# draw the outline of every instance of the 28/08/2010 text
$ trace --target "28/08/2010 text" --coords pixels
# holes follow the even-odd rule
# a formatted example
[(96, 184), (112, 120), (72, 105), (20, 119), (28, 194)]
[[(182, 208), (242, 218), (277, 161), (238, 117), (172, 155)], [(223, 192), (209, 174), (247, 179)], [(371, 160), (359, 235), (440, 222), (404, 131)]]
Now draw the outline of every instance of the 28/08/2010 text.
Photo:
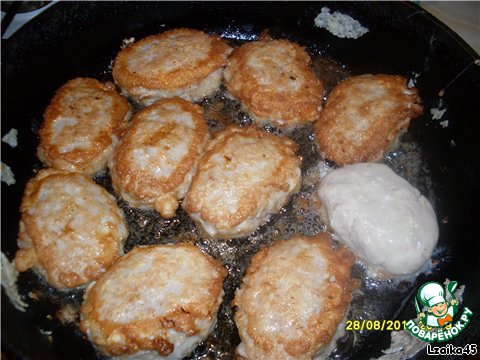
[(406, 321), (396, 320), (368, 320), (362, 319), (364, 320), (346, 320), (346, 331), (361, 331), (365, 330), (372, 331), (372, 330), (377, 331), (391, 331), (406, 330)]

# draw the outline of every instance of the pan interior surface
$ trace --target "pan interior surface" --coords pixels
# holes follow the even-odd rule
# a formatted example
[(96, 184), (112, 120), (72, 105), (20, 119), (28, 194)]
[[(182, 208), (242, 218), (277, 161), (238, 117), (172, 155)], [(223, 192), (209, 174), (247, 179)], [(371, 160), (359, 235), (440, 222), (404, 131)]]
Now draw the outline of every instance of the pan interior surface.
[[(111, 81), (111, 62), (119, 50), (123, 39), (133, 37), (137, 39), (178, 27), (194, 28), (221, 35), (234, 45), (257, 39), (266, 28), (273, 38), (287, 38), (305, 46), (313, 58), (314, 69), (329, 90), (347, 76), (368, 73), (399, 74), (416, 81), (424, 107), (424, 115), (412, 121), (409, 131), (401, 138), (397, 148), (385, 154), (383, 161), (420, 190), (434, 205), (440, 228), (439, 246), (433, 257), (435, 266), (412, 281), (380, 281), (370, 277), (362, 266), (355, 266), (354, 275), (362, 279), (361, 294), (354, 297), (348, 319), (410, 319), (415, 317), (413, 298), (418, 287), (427, 281), (456, 280), (466, 287), (462, 302), (475, 313), (480, 311), (480, 272), (476, 262), (480, 245), (476, 225), (480, 207), (479, 168), (477, 138), (480, 129), (477, 104), (480, 87), (478, 56), (453, 33), (418, 7), (407, 3), (346, 2), (324, 3), (254, 3), (86, 2), (67, 2), (53, 6), (2, 44), (2, 136), (12, 128), (18, 129), (18, 147), (14, 149), (2, 142), (2, 161), (10, 166), (15, 174), (16, 184), (11, 186), (2, 185), (2, 250), (10, 259), (15, 255), (20, 203), (26, 183), (41, 166), (35, 155), (43, 111), (57, 88), (70, 79), (81, 75)], [(174, 219), (164, 220), (154, 212), (134, 209), (119, 198), (118, 203), (125, 213), (130, 232), (125, 251), (137, 245), (169, 243), (181, 241), (195, 242), (201, 249), (224, 263), (229, 271), (225, 284), (225, 295), (216, 328), (207, 340), (201, 343), (189, 359), (231, 359), (239, 340), (230, 304), (253, 255), (262, 247), (298, 232), (311, 235), (325, 230), (325, 225), (318, 213), (310, 210), (315, 185), (320, 178), (318, 159), (310, 127), (287, 132), (268, 127), (265, 130), (287, 135), (301, 144), (303, 187), (282, 212), (272, 217), (267, 224), (248, 237), (219, 242), (203, 237), (186, 214), (180, 209)], [(71, 323), (60, 320), (69, 311), (77, 312), (84, 292), (77, 290), (64, 293), (55, 292), (30, 271), (19, 276), (19, 291), (30, 306), (24, 314), (16, 311), (2, 291), (2, 351), (11, 358), (40, 359), (82, 359), (103, 358), (78, 329), (78, 314)], [(360, 359), (380, 356), (390, 344), (390, 332), (370, 331), (348, 332), (332, 355), (336, 358)], [(218, 131), (231, 122), (243, 126), (251, 123), (251, 119), (242, 109), (239, 103), (228, 98), (223, 90), (202, 101), (211, 132)], [(313, 20), (324, 6), (352, 16), (370, 31), (359, 39), (341, 39), (313, 25)], [(456, 346), (479, 342), (480, 334), (477, 316), (466, 331), (451, 343)], [(447, 108), (448, 127), (443, 127), (429, 114), (432, 108)], [(94, 179), (113, 193), (108, 174), (100, 174)], [(426, 358), (427, 354), (420, 352), (415, 358)]]

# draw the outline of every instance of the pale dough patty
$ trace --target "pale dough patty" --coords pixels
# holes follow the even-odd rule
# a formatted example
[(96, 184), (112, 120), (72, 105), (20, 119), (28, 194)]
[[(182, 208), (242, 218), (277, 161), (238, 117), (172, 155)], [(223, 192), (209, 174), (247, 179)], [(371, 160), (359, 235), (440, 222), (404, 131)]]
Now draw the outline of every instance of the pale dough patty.
[(214, 92), (219, 86), (222, 78), (223, 68), (227, 63), (227, 58), (232, 49), (219, 37), (201, 32), (203, 31), (182, 28), (172, 30), (145, 38), (122, 50), (115, 59), (113, 69), (113, 76), (116, 82), (128, 96), (146, 105), (151, 104), (159, 99), (178, 96), (188, 100), (198, 100)]
[(317, 193), (327, 213), (329, 224), (340, 241), (348, 245), (358, 258), (365, 260), (370, 268), (398, 276), (410, 276), (416, 274), (429, 260), (438, 241), (439, 231), (435, 213), (429, 201), (416, 189), (386, 165), (377, 163), (359, 163), (332, 170), (320, 183)]
[(354, 262), (354, 256), (344, 246), (333, 250), (328, 234), (324, 233), (315, 237), (295, 236), (288, 240), (278, 242), (270, 248), (265, 248), (254, 256), (240, 287), (237, 291), (233, 304), (237, 306), (235, 321), (239, 331), (241, 342), (236, 351), (242, 357), (248, 359), (314, 359), (322, 353), (322, 358), (326, 358), (334, 348), (334, 343), (331, 348), (329, 343), (339, 337), (344, 329), (344, 325), (340, 325), (345, 316), (351, 300), (352, 291), (358, 282), (351, 278), (351, 268)]
[(37, 151), (39, 159), (48, 167), (92, 175), (104, 169), (108, 160), (118, 140), (119, 133), (131, 114), (130, 107), (126, 99), (115, 91), (115, 85), (111, 83), (103, 84), (92, 78), (76, 78), (68, 82), (58, 90), (45, 111), (42, 125), (39, 132), (40, 138), (40, 144)]
[(16, 254), (15, 262), (18, 270), (23, 271), (32, 268), (40, 273), (49, 284), (60, 290), (65, 290), (84, 285), (97, 278), (123, 254), (123, 243), (128, 234), (122, 212), (117, 206), (114, 198), (104, 189), (95, 183), (86, 175), (51, 169), (39, 171), (36, 177), (28, 181), (21, 206), (21, 216), (18, 243), (20, 249)]
[(173, 217), (178, 206), (178, 200), (184, 197), (196, 169), (197, 163), (206, 146), (209, 136), (203, 108), (195, 104), (179, 98), (162, 100), (136, 113), (130, 126), (117, 147), (109, 164), (110, 173), (114, 190), (133, 206), (145, 209), (155, 209), (164, 217)]
[(311, 59), (305, 50), (295, 43), (285, 40), (276, 40), (266, 39), (247, 43), (234, 50), (230, 59), (230, 63), (225, 70), (224, 75), (228, 92), (243, 103), (254, 120), (261, 123), (265, 122), (281, 127), (292, 127), (313, 122), (318, 118), (322, 107), (323, 91), (323, 85), (311, 68)]
[(421, 101), (415, 88), (406, 88), (407, 80), (401, 76), (391, 75), (372, 75), (368, 74), (348, 78), (336, 86), (328, 96), (325, 107), (314, 127), (318, 147), (321, 156), (334, 161), (339, 165), (367, 161), (378, 160), (400, 132), (408, 128), (410, 120), (422, 114), (423, 109), (420, 103)]
[(183, 203), (183, 207), (199, 226), (210, 236), (216, 238), (227, 238), (244, 236), (254, 231), (267, 220), (269, 214), (278, 212), (290, 199), (291, 194), (299, 190), (301, 182), (301, 158), (296, 155), (297, 146), (292, 140), (274, 135), (252, 126), (244, 128), (231, 125), (210, 142), (204, 155), (199, 163), (198, 169)]
[(193, 351), (197, 344), (206, 338), (215, 326), (218, 309), (223, 297), (223, 281), (227, 273), (226, 269), (218, 262), (191, 244), (181, 243), (174, 245), (143, 246), (135, 248), (114, 264), (104, 276), (87, 289), (81, 311), (81, 329), (96, 346), (106, 355), (117, 356), (122, 359), (180, 359)]

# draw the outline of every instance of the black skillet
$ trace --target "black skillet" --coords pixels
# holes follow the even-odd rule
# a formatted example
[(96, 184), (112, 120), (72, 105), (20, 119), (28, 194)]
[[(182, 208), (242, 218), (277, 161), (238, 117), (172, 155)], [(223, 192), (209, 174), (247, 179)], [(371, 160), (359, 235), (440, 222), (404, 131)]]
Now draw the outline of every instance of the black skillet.
[[(2, 137), (12, 126), (19, 130), (19, 145), (15, 150), (2, 142), (2, 161), (11, 166), (16, 178), (16, 185), (10, 186), (2, 185), (2, 251), (12, 259), (15, 253), (19, 214), (18, 210), (25, 183), (39, 167), (35, 154), (38, 138), (36, 132), (42, 119), (42, 113), (54, 92), (59, 86), (75, 76), (90, 76), (109, 80), (109, 64), (118, 51), (122, 40), (133, 36), (137, 39), (175, 27), (192, 27), (239, 40), (253, 40), (266, 28), (272, 36), (289, 38), (307, 47), (310, 52), (330, 59), (349, 70), (352, 74), (373, 73), (399, 74), (412, 77), (414, 72), (420, 74), (417, 85), (425, 107), (425, 114), (413, 122), (407, 135), (412, 142), (419, 144), (422, 154), (422, 165), (431, 180), (429, 189), (440, 224), (440, 245), (446, 249), (441, 255), (440, 264), (430, 275), (420, 275), (412, 289), (429, 280), (442, 282), (447, 277), (466, 285), (463, 304), (475, 312), (474, 319), (467, 330), (451, 343), (458, 346), (479, 342), (480, 286), (479, 252), (480, 168), (478, 141), (480, 130), (479, 114), (480, 80), (479, 56), (454, 33), (415, 4), (395, 2), (316, 3), (296, 2), (254, 3), (124, 2), (61, 2), (37, 17), (7, 41), (2, 41)], [(73, 325), (63, 326), (48, 317), (64, 299), (41, 283), (30, 273), (20, 277), (22, 284), (28, 284), (48, 295), (49, 302), (26, 300), (32, 305), (26, 313), (17, 312), (2, 291), (2, 353), (9, 359), (92, 359), (98, 355)], [(341, 39), (313, 26), (313, 20), (324, 5), (350, 15), (370, 30), (358, 40)], [(343, 357), (363, 359), (381, 355), (381, 350), (389, 346), (390, 335), (386, 331), (371, 334), (361, 347), (343, 353)], [(403, 304), (395, 313), (398, 319), (411, 319), (415, 314), (412, 295), (401, 299)], [(233, 326), (230, 332), (217, 333), (223, 350), (232, 349), (239, 342)], [(447, 107), (448, 127), (444, 128), (431, 118), (430, 109), (439, 106)], [(199, 346), (194, 356), (205, 358), (215, 358), (207, 343)], [(39, 329), (53, 330), (51, 340), (40, 334)], [(223, 358), (231, 358), (232, 351), (223, 351)], [(77, 302), (80, 297), (74, 291), (71, 296)], [(427, 358), (424, 350), (415, 358)], [(19, 291), (25, 296), (28, 292), (28, 287)]]

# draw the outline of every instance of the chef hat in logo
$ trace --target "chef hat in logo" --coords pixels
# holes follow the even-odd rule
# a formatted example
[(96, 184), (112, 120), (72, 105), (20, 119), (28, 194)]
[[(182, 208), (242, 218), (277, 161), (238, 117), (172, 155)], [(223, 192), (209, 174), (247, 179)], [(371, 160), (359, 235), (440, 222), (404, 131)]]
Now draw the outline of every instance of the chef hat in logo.
[(431, 307), (439, 303), (445, 302), (444, 294), (444, 290), (443, 286), (438, 283), (434, 282), (430, 282), (425, 284), (419, 289), (418, 293), (418, 297), (420, 301), (424, 306)]

